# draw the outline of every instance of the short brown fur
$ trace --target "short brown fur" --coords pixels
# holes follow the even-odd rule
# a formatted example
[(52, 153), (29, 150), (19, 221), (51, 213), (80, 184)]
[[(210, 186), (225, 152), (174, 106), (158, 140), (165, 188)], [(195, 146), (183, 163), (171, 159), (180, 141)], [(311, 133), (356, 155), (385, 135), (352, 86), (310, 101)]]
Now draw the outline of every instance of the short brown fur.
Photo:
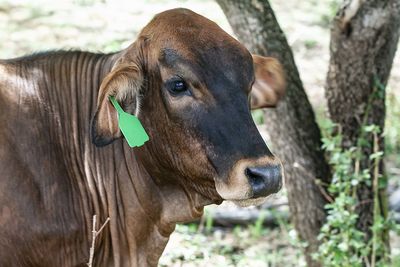
[[(89, 259), (89, 247), (91, 243), (92, 217), (96, 214), (99, 225), (110, 216), (110, 221), (97, 238), (93, 266), (155, 266), (177, 222), (185, 222), (201, 217), (204, 205), (221, 202), (225, 198), (216, 190), (216, 183), (229, 183), (228, 175), (237, 162), (244, 159), (253, 165), (259, 162), (274, 162), (273, 156), (262, 141), (252, 120), (246, 103), (254, 76), (251, 56), (246, 49), (212, 22), (186, 9), (176, 9), (160, 13), (145, 27), (135, 43), (123, 51), (113, 54), (96, 54), (85, 52), (50, 52), (22, 58), (0, 61), (0, 266), (85, 266)], [(137, 115), (150, 135), (150, 141), (140, 148), (130, 149), (122, 138), (117, 126), (118, 116), (108, 100), (108, 96), (115, 96), (126, 111)], [(269, 93), (261, 94), (272, 98), (255, 101), (273, 106), (281, 95), (282, 88), (280, 63), (274, 62), (259, 90), (264, 86)], [(194, 94), (175, 97), (164, 90), (166, 80), (178, 70), (187, 78)], [(221, 71), (216, 64), (202, 64), (215, 58), (234, 67)], [(185, 59), (183, 71), (173, 62), (161, 62), (175, 59), (174, 52)], [(251, 196), (246, 188), (246, 192), (237, 191), (236, 200), (248, 200)], [(247, 70), (237, 70), (236, 59), (244, 60), (240, 65), (247, 66)], [(257, 58), (257, 62), (268, 64), (269, 59)], [(256, 81), (263, 76), (259, 77), (256, 65)], [(175, 52), (164, 49), (171, 46)]]

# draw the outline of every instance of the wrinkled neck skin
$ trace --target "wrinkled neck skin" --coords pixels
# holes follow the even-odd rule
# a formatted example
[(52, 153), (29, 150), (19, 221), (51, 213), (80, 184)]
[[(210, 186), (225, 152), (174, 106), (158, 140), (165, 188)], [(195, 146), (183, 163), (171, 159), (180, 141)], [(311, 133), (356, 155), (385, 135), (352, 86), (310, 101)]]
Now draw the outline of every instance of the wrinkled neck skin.
[[(95, 151), (108, 150), (104, 153), (86, 155), (84, 162), (88, 165), (85, 169), (103, 168), (103, 170), (94, 175), (86, 174), (86, 178), (90, 186), (89, 197), (95, 205), (93, 214), (100, 215), (100, 226), (105, 221), (107, 216), (110, 217), (109, 232), (99, 235), (105, 240), (110, 240), (108, 246), (101, 245), (95, 249), (100, 252), (104, 250), (111, 255), (96, 258), (95, 262), (103, 263), (109, 261), (111, 266), (157, 266), (158, 261), (168, 241), (170, 235), (175, 228), (175, 223), (191, 221), (201, 216), (205, 205), (210, 204), (209, 200), (194, 192), (177, 184), (156, 184), (154, 180), (136, 158), (134, 149), (128, 147), (125, 141), (118, 140), (108, 148), (94, 148)], [(87, 228), (91, 227), (91, 218), (87, 218)], [(100, 154), (100, 159), (95, 159)], [(101, 159), (106, 159), (104, 163)]]
[[(90, 122), (96, 107), (98, 91), (102, 80), (110, 71), (119, 54), (101, 55), (82, 52), (56, 52), (50, 56), (38, 56), (30, 61), (4, 61), (0, 63), (7, 65), (8, 70), (15, 72), (15, 76), (19, 75), (18, 81), (24, 83), (17, 88), (28, 88), (17, 96), (10, 94), (10, 99), (18, 99), (20, 105), (27, 98), (30, 102), (29, 107), (19, 108), (19, 112), (35, 113), (38, 124), (36, 130), (28, 135), (39, 140), (49, 138), (45, 145), (59, 152), (55, 162), (62, 163), (58, 168), (67, 172), (64, 177), (55, 177), (53, 182), (57, 183), (56, 179), (67, 179), (71, 192), (67, 197), (55, 195), (62, 202), (72, 206), (71, 212), (63, 216), (82, 225), (77, 233), (85, 236), (79, 248), (74, 246), (63, 248), (74, 261), (65, 263), (66, 258), (55, 262), (64, 261), (64, 266), (71, 266), (88, 262), (90, 245), (92, 240), (92, 215), (97, 215), (97, 230), (109, 216), (110, 220), (96, 239), (93, 266), (156, 266), (176, 223), (190, 221), (202, 215), (203, 207), (212, 202), (179, 184), (156, 184), (154, 180), (163, 181), (162, 177), (151, 177), (135, 155), (135, 150), (141, 148), (130, 149), (124, 140), (120, 139), (105, 147), (98, 148), (93, 145), (90, 138)], [(43, 184), (42, 178), (34, 176), (35, 181), (39, 185)], [(60, 224), (65, 225), (64, 219), (57, 215)], [(48, 201), (42, 205), (51, 205)], [(50, 134), (43, 137), (45, 132)], [(38, 166), (31, 166), (32, 170)]]
[[(90, 187), (89, 195), (95, 205), (93, 214), (99, 214), (102, 219), (100, 224), (105, 221), (106, 217), (110, 217), (109, 233), (103, 238), (110, 241), (110, 249), (106, 246), (96, 247), (97, 251), (107, 250), (111, 261), (110, 266), (156, 266), (160, 257), (177, 222), (186, 222), (198, 218), (202, 215), (204, 206), (211, 203), (200, 195), (178, 185), (164, 184), (156, 184), (153, 179), (144, 168), (135, 158), (135, 152), (122, 141), (117, 141), (109, 148), (97, 148), (93, 150), (107, 149), (106, 156), (101, 155), (101, 159), (112, 158), (104, 162), (94, 159), (87, 155), (84, 161), (88, 165), (87, 169), (98, 168), (102, 165), (103, 170), (95, 175), (86, 175), (89, 184), (95, 185)], [(103, 263), (107, 260), (100, 258), (95, 258), (95, 262)], [(89, 217), (87, 227), (92, 225)], [(96, 157), (96, 153), (91, 155)]]

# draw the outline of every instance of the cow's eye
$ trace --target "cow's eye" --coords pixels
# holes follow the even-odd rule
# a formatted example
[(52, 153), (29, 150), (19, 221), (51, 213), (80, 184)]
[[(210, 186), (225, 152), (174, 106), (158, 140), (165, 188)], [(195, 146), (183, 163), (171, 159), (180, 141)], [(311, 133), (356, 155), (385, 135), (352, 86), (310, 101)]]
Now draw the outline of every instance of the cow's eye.
[(178, 80), (173, 80), (168, 83), (167, 87), (170, 93), (174, 95), (176, 95), (184, 93), (189, 93), (189, 91), (186, 82), (181, 79), (176, 79)]

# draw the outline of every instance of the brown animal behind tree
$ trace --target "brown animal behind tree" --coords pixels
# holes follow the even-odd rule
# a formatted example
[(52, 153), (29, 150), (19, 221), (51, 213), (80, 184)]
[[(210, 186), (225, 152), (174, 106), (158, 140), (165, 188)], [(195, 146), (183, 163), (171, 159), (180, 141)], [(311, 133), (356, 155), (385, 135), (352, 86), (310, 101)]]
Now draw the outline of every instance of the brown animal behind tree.
[[(238, 42), (209, 20), (186, 9), (176, 9), (160, 13), (144, 28), (135, 42), (125, 50), (112, 54), (96, 54), (85, 52), (49, 52), (0, 62), (0, 266), (85, 266), (89, 259), (89, 249), (92, 239), (92, 216), (97, 215), (98, 226), (109, 217), (110, 221), (95, 240), (93, 266), (156, 266), (160, 256), (176, 223), (189, 221), (201, 216), (205, 205), (231, 200), (241, 205), (257, 204), (263, 202), (267, 196), (278, 191), (282, 183), (282, 168), (279, 160), (273, 156), (263, 141), (251, 117), (249, 101), (253, 108), (274, 106), (283, 93), (284, 85), (282, 69), (277, 60), (252, 55)], [(150, 137), (150, 141), (140, 148), (132, 149), (127, 146), (118, 127), (118, 114), (108, 99), (113, 95), (125, 111), (138, 116)]]

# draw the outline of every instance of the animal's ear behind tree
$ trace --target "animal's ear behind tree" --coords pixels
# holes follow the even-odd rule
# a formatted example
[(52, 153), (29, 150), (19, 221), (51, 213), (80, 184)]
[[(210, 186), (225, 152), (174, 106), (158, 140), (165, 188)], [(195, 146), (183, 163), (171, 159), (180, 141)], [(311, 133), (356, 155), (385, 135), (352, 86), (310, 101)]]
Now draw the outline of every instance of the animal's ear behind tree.
[(315, 121), (315, 116), (304, 90), (291, 50), (270, 6), (267, 0), (217, 0), (239, 40), (246, 45), (251, 52), (275, 57), (279, 59), (283, 65), (286, 73), (286, 94), (283, 101), (278, 104), (277, 108), (265, 110), (265, 120), (268, 130), (269, 139), (275, 141), (271, 145), (275, 154), (283, 160), (290, 208), (296, 229), (302, 239), (307, 241), (306, 255), (309, 266), (319, 266), (318, 262), (312, 261), (311, 254), (317, 250), (319, 229), (325, 220), (324, 206), (327, 202), (316, 182), (317, 177), (325, 183), (329, 183), (330, 177), (330, 171), (321, 148), (321, 133)]
[[(316, 123), (313, 111), (304, 91), (291, 50), (283, 33), (267, 0), (217, 0), (239, 40), (245, 44), (250, 51), (264, 55), (276, 56), (282, 63), (286, 72), (287, 83), (286, 96), (276, 109), (265, 111), (265, 121), (270, 139), (274, 140), (273, 151), (283, 160), (286, 174), (286, 186), (288, 191), (289, 205), (296, 229), (302, 239), (308, 243), (306, 250), (306, 258), (308, 266), (320, 266), (320, 264), (312, 259), (310, 254), (317, 250), (319, 230), (325, 219), (324, 207), (326, 200), (315, 182), (318, 177), (323, 183), (330, 183), (330, 169), (320, 148), (320, 130)], [(348, 148), (356, 145), (361, 129), (364, 116), (367, 124), (375, 124), (383, 130), (385, 115), (385, 97), (373, 99), (371, 107), (372, 112), (366, 112), (369, 100), (374, 93), (375, 86), (386, 86), (398, 43), (400, 23), (400, 0), (346, 0), (334, 19), (331, 35), (331, 56), (327, 78), (326, 95), (331, 119), (340, 125), (344, 141), (343, 146)], [(359, 202), (362, 203), (357, 211), (359, 215), (359, 228), (365, 233), (368, 240), (371, 236), (370, 230), (373, 216), (373, 187), (361, 186), (358, 191)], [(363, 150), (366, 160), (373, 153), (372, 148)], [(383, 137), (380, 137), (379, 150), (383, 150)], [(381, 196), (379, 204), (384, 205), (385, 198)], [(379, 171), (383, 172), (382, 164)], [(365, 166), (367, 162), (360, 162)]]

